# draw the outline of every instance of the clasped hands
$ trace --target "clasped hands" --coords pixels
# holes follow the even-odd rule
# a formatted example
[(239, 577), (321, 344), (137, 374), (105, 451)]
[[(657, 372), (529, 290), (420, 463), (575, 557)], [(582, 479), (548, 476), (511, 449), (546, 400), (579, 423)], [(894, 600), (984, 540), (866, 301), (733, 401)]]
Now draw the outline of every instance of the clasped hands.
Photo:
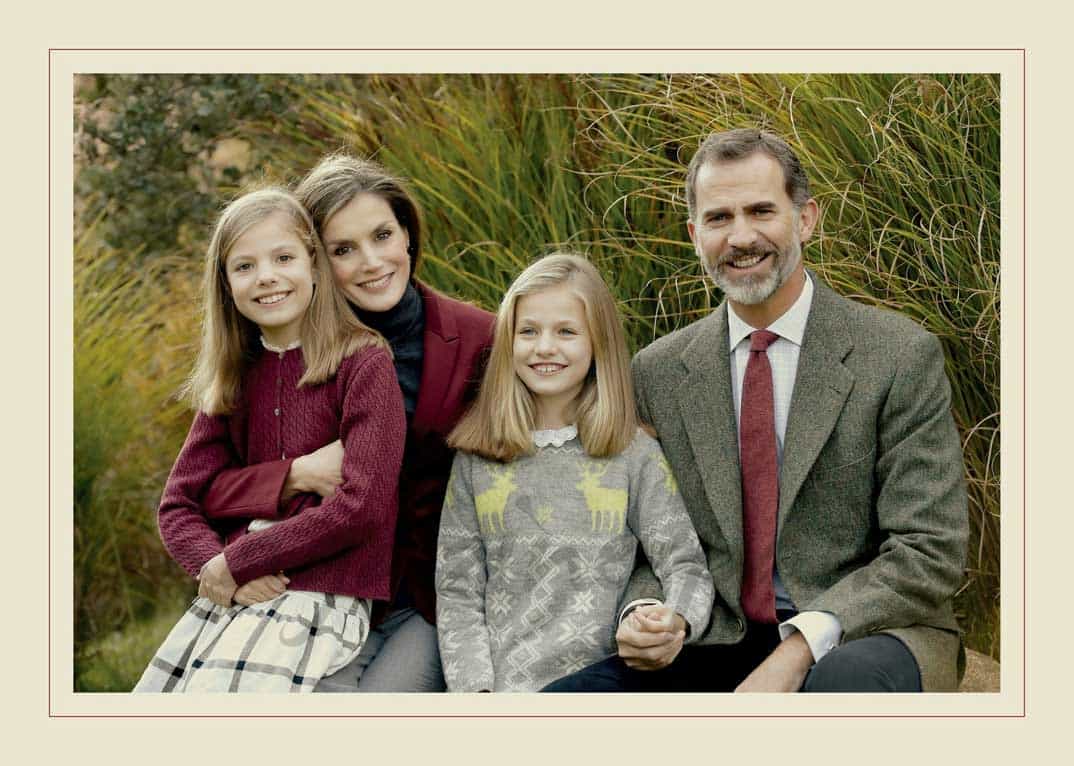
[(198, 595), (208, 598), (219, 606), (229, 607), (233, 602), (246, 606), (270, 600), (285, 592), (290, 581), (282, 572), (275, 575), (266, 575), (252, 580), (239, 587), (233, 578), (228, 567), (223, 551), (208, 561), (202, 568), (198, 576), (199, 586)]
[(669, 666), (682, 649), (686, 634), (686, 622), (682, 616), (664, 604), (645, 604), (636, 608), (622, 620), (616, 634), (619, 655), (627, 666), (637, 670), (657, 670)]

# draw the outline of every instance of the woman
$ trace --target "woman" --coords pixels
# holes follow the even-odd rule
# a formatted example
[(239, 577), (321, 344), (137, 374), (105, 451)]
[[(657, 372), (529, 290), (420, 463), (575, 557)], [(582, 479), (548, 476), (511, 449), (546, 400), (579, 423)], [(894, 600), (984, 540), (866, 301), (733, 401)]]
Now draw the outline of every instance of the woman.
[[(315, 691), (443, 691), (444, 683), (437, 644), (433, 579), (439, 518), (454, 453), (444, 442), (475, 392), (484, 356), (491, 342), (493, 314), (436, 293), (413, 276), (420, 263), (422, 223), (420, 210), (406, 188), (376, 163), (335, 153), (324, 158), (300, 183), (294, 192), (308, 210), (324, 243), (335, 278), (362, 322), (381, 333), (390, 344), (407, 415), (407, 436), (399, 489), (399, 512), (393, 556), (390, 603), (378, 602), (374, 610), (374, 628), (359, 658), (337, 673), (322, 680)], [(214, 481), (202, 504), (211, 511), (222, 512), (239, 508), (273, 514), (307, 501), (310, 493), (329, 497), (339, 483), (343, 448), (337, 443), (305, 456), (281, 456), (280, 460), (225, 472)]]

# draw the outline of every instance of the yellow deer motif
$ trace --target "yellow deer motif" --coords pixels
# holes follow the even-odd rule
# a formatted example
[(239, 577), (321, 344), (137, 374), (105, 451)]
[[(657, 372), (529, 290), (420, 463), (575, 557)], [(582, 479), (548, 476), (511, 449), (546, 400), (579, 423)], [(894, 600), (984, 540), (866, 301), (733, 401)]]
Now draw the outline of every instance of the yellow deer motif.
[(491, 466), (490, 472), (494, 478), (492, 487), (475, 496), (475, 505), (480, 528), (484, 531), (491, 532), (495, 531), (497, 519), (500, 529), (504, 530), (504, 511), (508, 498), (517, 487), (512, 480), (514, 473), (514, 468), (498, 468)]
[(668, 460), (664, 455), (660, 455), (659, 462), (660, 467), (665, 475), (664, 485), (665, 489), (668, 494), (678, 494), (678, 486)]
[(453, 471), (450, 476), (448, 484), (446, 488), (443, 505), (443, 510), (450, 514), (454, 513), (455, 505), (455, 489), (456, 475), (454, 471)]
[(599, 483), (607, 468), (606, 464), (603, 468), (582, 467), (582, 481), (575, 486), (583, 491), (586, 503), (591, 515), (591, 529), (596, 530), (603, 530), (606, 523), (608, 531), (621, 532), (625, 525), (625, 517), (628, 501), (628, 496), (625, 490), (603, 488)]

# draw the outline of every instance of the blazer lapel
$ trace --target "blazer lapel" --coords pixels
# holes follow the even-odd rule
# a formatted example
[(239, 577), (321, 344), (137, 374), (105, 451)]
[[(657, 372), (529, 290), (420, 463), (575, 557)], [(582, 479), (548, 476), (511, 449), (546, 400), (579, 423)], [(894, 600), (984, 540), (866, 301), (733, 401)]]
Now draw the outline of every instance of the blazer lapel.
[[(731, 390), (726, 301), (705, 320), (703, 329), (684, 350), (681, 359), (689, 371), (678, 389), (678, 403), (709, 505), (733, 555), (741, 558), (742, 523), (740, 470), (736, 423)], [(735, 561), (736, 572), (742, 562)]]
[(854, 383), (854, 376), (842, 363), (853, 347), (853, 342), (839, 315), (839, 298), (814, 275), (814, 296), (799, 358), (785, 436), (780, 481), (780, 499), (778, 523), (780, 529), (794, 503), (805, 479), (832, 432)]
[(417, 402), (411, 428), (415, 433), (422, 435), (436, 428), (443, 411), (443, 404), (452, 381), (460, 346), (456, 322), (451, 312), (442, 311), (438, 294), (417, 281), (416, 286), (422, 296), (425, 315), (425, 327), (423, 339), (423, 366)]

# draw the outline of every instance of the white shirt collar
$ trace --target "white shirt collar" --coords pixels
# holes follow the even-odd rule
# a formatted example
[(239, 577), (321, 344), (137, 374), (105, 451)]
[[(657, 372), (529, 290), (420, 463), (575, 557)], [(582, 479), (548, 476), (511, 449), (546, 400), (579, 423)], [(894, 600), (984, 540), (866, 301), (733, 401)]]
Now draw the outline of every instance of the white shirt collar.
[(264, 348), (269, 351), (276, 353), (282, 353), (286, 351), (295, 349), (300, 347), (301, 343), (300, 340), (296, 340), (284, 347), (277, 347), (271, 344), (262, 336), (260, 336), (260, 340)]
[(811, 306), (811, 302), (814, 289), (812, 279), (807, 271), (803, 288), (795, 303), (782, 315), (766, 328), (754, 328), (739, 317), (729, 302), (728, 307), (728, 321), (730, 348), (735, 349), (739, 343), (757, 329), (766, 329), (801, 347)]
[(537, 430), (532, 432), (532, 436), (535, 446), (539, 448), (550, 446), (561, 447), (568, 441), (575, 438), (578, 434), (575, 424), (570, 424), (562, 428), (558, 429)]

